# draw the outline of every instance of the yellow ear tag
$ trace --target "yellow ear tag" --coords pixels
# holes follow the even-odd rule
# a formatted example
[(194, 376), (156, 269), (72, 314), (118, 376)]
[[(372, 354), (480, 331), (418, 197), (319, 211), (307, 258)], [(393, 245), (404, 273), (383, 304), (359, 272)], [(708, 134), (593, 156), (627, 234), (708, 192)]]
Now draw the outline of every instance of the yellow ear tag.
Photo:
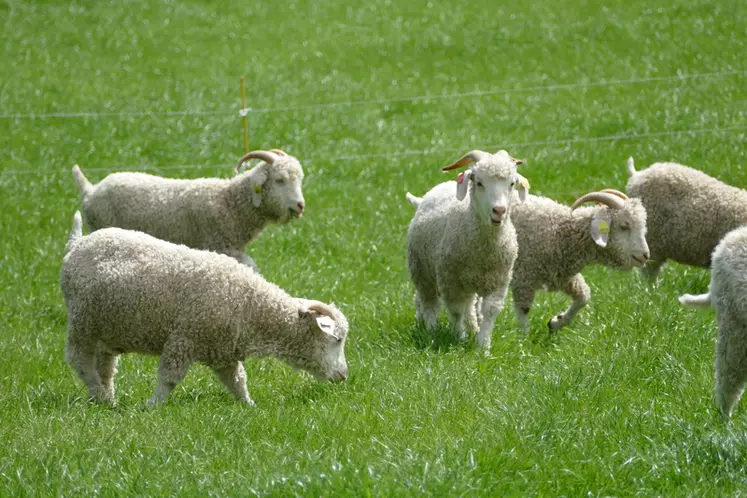
[(253, 186), (255, 193), (260, 194), (263, 192), (263, 188), (262, 186), (258, 184), (254, 184)]
[(610, 232), (610, 228), (606, 221), (603, 220), (599, 222), (598, 231), (601, 234), (607, 234)]
[(520, 185), (525, 189), (528, 190), (531, 188), (527, 179), (522, 177), (520, 181)]

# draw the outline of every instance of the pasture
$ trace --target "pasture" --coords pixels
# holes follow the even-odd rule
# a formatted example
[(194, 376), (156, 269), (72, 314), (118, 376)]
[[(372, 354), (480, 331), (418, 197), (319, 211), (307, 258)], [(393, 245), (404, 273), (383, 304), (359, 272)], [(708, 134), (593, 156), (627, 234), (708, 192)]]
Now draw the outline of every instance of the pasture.
[[(747, 410), (742, 403), (730, 424), (724, 425), (712, 403), (715, 316), (679, 307), (679, 294), (705, 292), (709, 272), (670, 263), (657, 283), (649, 286), (635, 274), (590, 267), (584, 273), (593, 299), (570, 326), (551, 337), (545, 323), (568, 304), (563, 295), (539, 293), (530, 316), (530, 335), (520, 333), (510, 300), (497, 319), (490, 354), (451, 341), (445, 329), (433, 339), (414, 325), (413, 289), (406, 270), (405, 236), (413, 212), (404, 192), (420, 195), (447, 178), (439, 169), (471, 149), (506, 150), (527, 162), (519, 171), (531, 181), (532, 192), (568, 203), (587, 191), (626, 186), (625, 160), (632, 155), (639, 170), (656, 161), (670, 160), (693, 166), (736, 186), (746, 187), (747, 85), (745, 7), (739, 0), (467, 2), (378, 0), (357, 4), (327, 0), (280, 0), (273, 2), (1, 1), (0, 186), (0, 496), (93, 495), (309, 496), (664, 495), (721, 496), (747, 493)], [(93, 183), (116, 170), (140, 170), (171, 177), (229, 176), (242, 148), (238, 83), (246, 76), (251, 148), (281, 148), (298, 157), (305, 169), (305, 217), (286, 226), (271, 226), (248, 250), (267, 278), (293, 294), (338, 304), (350, 321), (347, 383), (325, 385), (272, 359), (246, 361), (248, 385), (257, 409), (238, 405), (207, 368), (196, 365), (161, 408), (143, 407), (155, 384), (156, 358), (129, 355), (120, 362), (115, 409), (88, 404), (83, 385), (63, 360), (67, 315), (57, 281), (63, 250), (79, 198), (69, 170), (77, 162)]]

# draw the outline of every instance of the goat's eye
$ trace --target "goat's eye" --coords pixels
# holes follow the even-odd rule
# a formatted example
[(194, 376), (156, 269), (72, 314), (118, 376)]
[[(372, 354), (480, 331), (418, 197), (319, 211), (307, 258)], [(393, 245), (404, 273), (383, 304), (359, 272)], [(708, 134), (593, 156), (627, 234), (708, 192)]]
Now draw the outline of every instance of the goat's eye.
[(515, 182), (511, 182), (510, 187), (513, 188), (515, 184)]
[(483, 187), (483, 183), (482, 182), (478, 180), (477, 182), (476, 180), (476, 185), (479, 187)]
[(630, 225), (626, 223), (620, 226), (620, 230), (623, 231), (630, 231), (631, 229)]
[(279, 178), (274, 181), (278, 184), (281, 185), (285, 184), (285, 179), (281, 178)]

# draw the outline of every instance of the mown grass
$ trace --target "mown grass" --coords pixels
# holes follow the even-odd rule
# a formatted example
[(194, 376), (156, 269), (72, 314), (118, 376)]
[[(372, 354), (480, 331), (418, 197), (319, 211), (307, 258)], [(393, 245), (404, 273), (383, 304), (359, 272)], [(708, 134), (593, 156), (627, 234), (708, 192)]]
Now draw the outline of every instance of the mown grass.
[[(444, 332), (433, 340), (416, 327), (404, 251), (406, 227), (413, 213), (403, 193), (422, 193), (445, 178), (437, 170), (471, 148), (505, 148), (528, 162), (523, 170), (535, 191), (568, 202), (583, 191), (625, 185), (624, 159), (634, 155), (640, 168), (659, 159), (688, 163), (735, 185), (745, 186), (745, 7), (738, 1), (641, 2), (566, 0), (497, 4), (485, 0), (457, 3), (376, 0), (361, 6), (329, 1), (225, 2), (0, 2), (3, 29), (0, 92), (0, 289), (0, 494), (5, 495), (364, 495), (743, 495), (747, 489), (747, 421), (741, 408), (730, 425), (722, 424), (711, 404), (714, 316), (680, 309), (675, 297), (707, 288), (707, 271), (671, 265), (656, 286), (647, 286), (635, 276), (595, 267), (585, 271), (594, 299), (571, 326), (551, 338), (545, 322), (567, 304), (562, 296), (541, 294), (532, 312), (530, 336), (519, 333), (508, 305), (497, 321), (490, 355), (450, 342)], [(323, 385), (273, 360), (248, 361), (249, 387), (259, 407), (250, 410), (234, 402), (205, 368), (196, 366), (164, 406), (148, 411), (142, 405), (155, 384), (156, 359), (128, 355), (120, 365), (117, 408), (93, 407), (63, 357), (66, 315), (57, 281), (62, 251), (78, 199), (68, 169), (77, 161), (95, 182), (114, 170), (141, 169), (173, 177), (227, 176), (241, 149), (237, 79), (247, 78), (253, 148), (281, 147), (303, 160), (308, 215), (289, 226), (270, 228), (249, 251), (268, 277), (294, 294), (337, 302), (352, 322), (347, 352), (351, 375), (344, 385)], [(95, 113), (88, 115), (29, 118), (27, 114)]]

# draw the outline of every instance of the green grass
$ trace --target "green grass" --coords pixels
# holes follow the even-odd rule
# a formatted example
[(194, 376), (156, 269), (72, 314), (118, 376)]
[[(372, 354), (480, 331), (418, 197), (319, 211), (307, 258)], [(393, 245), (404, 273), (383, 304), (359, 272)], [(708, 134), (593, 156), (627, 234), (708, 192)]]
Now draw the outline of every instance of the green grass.
[[(360, 5), (322, 0), (259, 2), (124, 2), (0, 0), (0, 115), (0, 442), (0, 495), (349, 495), (658, 495), (718, 496), (747, 494), (747, 409), (739, 408), (731, 425), (723, 425), (711, 403), (715, 316), (681, 309), (675, 297), (707, 288), (708, 272), (671, 264), (658, 284), (648, 288), (636, 276), (593, 267), (584, 272), (593, 292), (592, 302), (569, 328), (549, 338), (544, 323), (567, 304), (563, 296), (540, 293), (532, 312), (528, 338), (517, 329), (509, 303), (497, 322), (490, 356), (438, 336), (434, 342), (414, 327), (413, 291), (406, 272), (405, 235), (412, 211), (403, 193), (421, 194), (445, 178), (438, 169), (472, 148), (505, 148), (528, 163), (522, 169), (535, 191), (568, 203), (585, 190), (625, 187), (625, 158), (634, 156), (639, 167), (664, 159), (692, 165), (735, 185), (746, 186), (747, 87), (745, 9), (740, 1), (616, 1), (456, 2), (452, 5), (418, 0), (376, 0)], [(270, 228), (249, 251), (268, 277), (293, 294), (339, 303), (352, 324), (347, 352), (351, 376), (344, 385), (322, 385), (274, 360), (247, 361), (249, 388), (259, 407), (250, 410), (235, 403), (205, 367), (196, 366), (164, 406), (149, 411), (142, 406), (155, 384), (156, 358), (125, 356), (118, 377), (118, 406), (112, 409), (89, 405), (82, 385), (64, 361), (66, 314), (58, 284), (59, 264), (78, 199), (69, 170), (77, 161), (94, 182), (116, 170), (140, 169), (173, 177), (228, 176), (242, 149), (237, 80), (246, 78), (252, 114), (248, 115), (253, 148), (281, 147), (300, 158), (306, 170), (307, 216), (290, 226)]]

